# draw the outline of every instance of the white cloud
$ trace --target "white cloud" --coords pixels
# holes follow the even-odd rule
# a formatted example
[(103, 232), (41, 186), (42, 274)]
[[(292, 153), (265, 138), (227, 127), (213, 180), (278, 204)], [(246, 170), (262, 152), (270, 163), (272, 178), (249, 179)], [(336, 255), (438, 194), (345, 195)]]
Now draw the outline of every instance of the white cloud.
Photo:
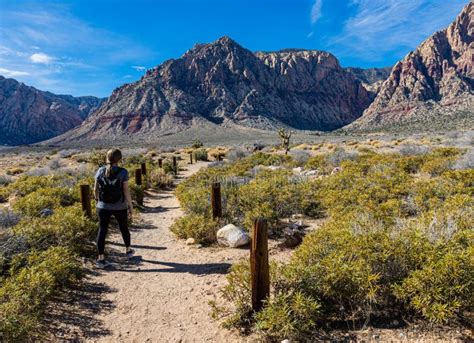
[(133, 66), (131, 67), (137, 71), (141, 71), (139, 72), (144, 71), (146, 70), (146, 67), (142, 66)]
[(42, 53), (35, 53), (30, 56), (30, 59), (33, 63), (48, 64), (54, 61), (54, 58), (46, 54)]
[(306, 37), (309, 39), (310, 38), (314, 35), (314, 34), (313, 30), (312, 32), (308, 33)]
[(351, 4), (355, 10), (355, 14), (346, 20), (341, 34), (330, 39), (328, 46), (336, 56), (346, 57), (355, 55), (367, 61), (374, 61), (382, 60), (386, 57), (395, 55), (399, 58), (417, 46), (425, 39), (434, 33), (450, 24), (465, 4), (465, 0), (352, 0)]
[(69, 93), (76, 95), (93, 94), (103, 96), (108, 95), (112, 89), (122, 84), (123, 80), (121, 75), (111, 71), (124, 67), (128, 67), (145, 59), (152, 59), (156, 54), (147, 47), (136, 42), (128, 37), (94, 26), (87, 22), (78, 18), (71, 13), (71, 7), (60, 2), (20, 2), (1, 8), (0, 33), (0, 65), (3, 69), (17, 73), (7, 75), (37, 88), (57, 93)]
[(27, 72), (14, 70), (4, 69), (6, 68), (0, 68), (0, 74), (6, 77), (11, 77), (26, 76), (31, 75)]
[(311, 23), (312, 24), (314, 24), (321, 18), (322, 14), (321, 10), (322, 8), (322, 0), (315, 0), (315, 1), (311, 9), (310, 17)]

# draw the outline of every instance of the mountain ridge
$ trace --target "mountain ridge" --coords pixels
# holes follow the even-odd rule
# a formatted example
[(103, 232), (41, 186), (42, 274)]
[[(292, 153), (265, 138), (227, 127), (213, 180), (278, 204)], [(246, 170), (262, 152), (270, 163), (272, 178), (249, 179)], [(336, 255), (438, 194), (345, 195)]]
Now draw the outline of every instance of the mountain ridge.
[(341, 67), (336, 57), (327, 52), (315, 50), (285, 50), (269, 53), (251, 52), (227, 36), (208, 44), (197, 44), (179, 58), (166, 61), (160, 65), (148, 70), (140, 80), (117, 88), (103, 105), (79, 127), (61, 138), (68, 139), (92, 138), (106, 134), (119, 137), (134, 134), (166, 134), (176, 132), (188, 127), (197, 119), (224, 125), (236, 124), (255, 128), (272, 129), (281, 126), (288, 126), (298, 129), (321, 130), (327, 131), (339, 128), (359, 117), (370, 102), (370, 95), (356, 78)]
[(104, 100), (91, 96), (75, 97), (68, 95), (57, 95), (53, 93), (39, 90), (13, 79), (0, 76), (0, 145), (11, 145), (30, 144), (57, 136), (81, 124)]
[(389, 77), (382, 85), (375, 99), (360, 118), (345, 128), (351, 130), (368, 130), (388, 128), (392, 126), (408, 125), (412, 122), (435, 120), (441, 116), (453, 116), (465, 111), (471, 118), (474, 114), (474, 25), (473, 21), (474, 13), (474, 3), (470, 2), (448, 27), (435, 33), (424, 41), (413, 51), (409, 53), (393, 67)]

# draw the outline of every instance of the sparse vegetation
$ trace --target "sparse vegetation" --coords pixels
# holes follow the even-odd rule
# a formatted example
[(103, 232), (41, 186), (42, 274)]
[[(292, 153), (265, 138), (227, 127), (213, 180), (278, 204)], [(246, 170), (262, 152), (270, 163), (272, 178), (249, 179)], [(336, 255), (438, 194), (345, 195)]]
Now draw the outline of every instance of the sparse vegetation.
[[(256, 216), (266, 218), (274, 231), (278, 230), (280, 221), (294, 214), (304, 214), (309, 217), (326, 219), (322, 226), (309, 234), (294, 253), (290, 262), (272, 267), (272, 295), (259, 315), (251, 315), (247, 263), (235, 265), (228, 277), (229, 283), (223, 290), (224, 297), (234, 305), (221, 308), (215, 304), (218, 313), (226, 317), (225, 325), (251, 328), (273, 339), (305, 339), (313, 332), (338, 321), (369, 322), (373, 320), (420, 319), (432, 323), (446, 323), (468, 319), (473, 304), (470, 296), (474, 290), (473, 237), (472, 233), (474, 176), (472, 169), (452, 170), (454, 164), (462, 154), (460, 149), (440, 148), (383, 154), (372, 151), (352, 153), (335, 146), (329, 153), (316, 155), (304, 160), (298, 156), (259, 153), (202, 171), (178, 185), (177, 196), (188, 215), (175, 225), (184, 229), (191, 220), (205, 222), (209, 215), (209, 188), (212, 181), (221, 181), (224, 210), (224, 223), (232, 222), (249, 229)], [(294, 174), (292, 167), (303, 164), (303, 170), (317, 170), (318, 177), (306, 178)], [(178, 237), (186, 238), (192, 236), (179, 233)]]

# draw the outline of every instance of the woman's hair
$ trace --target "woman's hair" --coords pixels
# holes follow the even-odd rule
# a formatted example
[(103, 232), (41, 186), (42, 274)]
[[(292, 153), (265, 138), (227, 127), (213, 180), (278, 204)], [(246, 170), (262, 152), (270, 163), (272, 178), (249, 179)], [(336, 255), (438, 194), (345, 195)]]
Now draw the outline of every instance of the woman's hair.
[(122, 158), (122, 154), (120, 150), (118, 149), (112, 149), (107, 152), (106, 157), (106, 162), (107, 162), (105, 174), (108, 178), (109, 177), (113, 174), (112, 165), (118, 163)]

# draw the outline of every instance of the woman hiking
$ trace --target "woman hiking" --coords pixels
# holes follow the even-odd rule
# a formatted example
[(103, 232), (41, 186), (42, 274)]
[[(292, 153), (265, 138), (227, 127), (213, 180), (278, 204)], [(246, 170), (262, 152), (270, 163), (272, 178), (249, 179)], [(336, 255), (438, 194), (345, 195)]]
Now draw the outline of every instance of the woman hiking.
[(128, 182), (129, 178), (127, 169), (117, 166), (122, 159), (122, 154), (120, 150), (116, 149), (112, 149), (107, 152), (106, 159), (106, 166), (99, 168), (96, 173), (94, 191), (97, 211), (99, 219), (99, 230), (97, 238), (98, 259), (95, 266), (102, 269), (107, 267), (109, 264), (105, 259), (104, 253), (105, 247), (105, 241), (111, 216), (116, 218), (124, 241), (126, 257), (131, 258), (135, 251), (131, 248), (130, 233), (128, 227), (128, 219), (132, 217), (132, 213), (133, 207)]

